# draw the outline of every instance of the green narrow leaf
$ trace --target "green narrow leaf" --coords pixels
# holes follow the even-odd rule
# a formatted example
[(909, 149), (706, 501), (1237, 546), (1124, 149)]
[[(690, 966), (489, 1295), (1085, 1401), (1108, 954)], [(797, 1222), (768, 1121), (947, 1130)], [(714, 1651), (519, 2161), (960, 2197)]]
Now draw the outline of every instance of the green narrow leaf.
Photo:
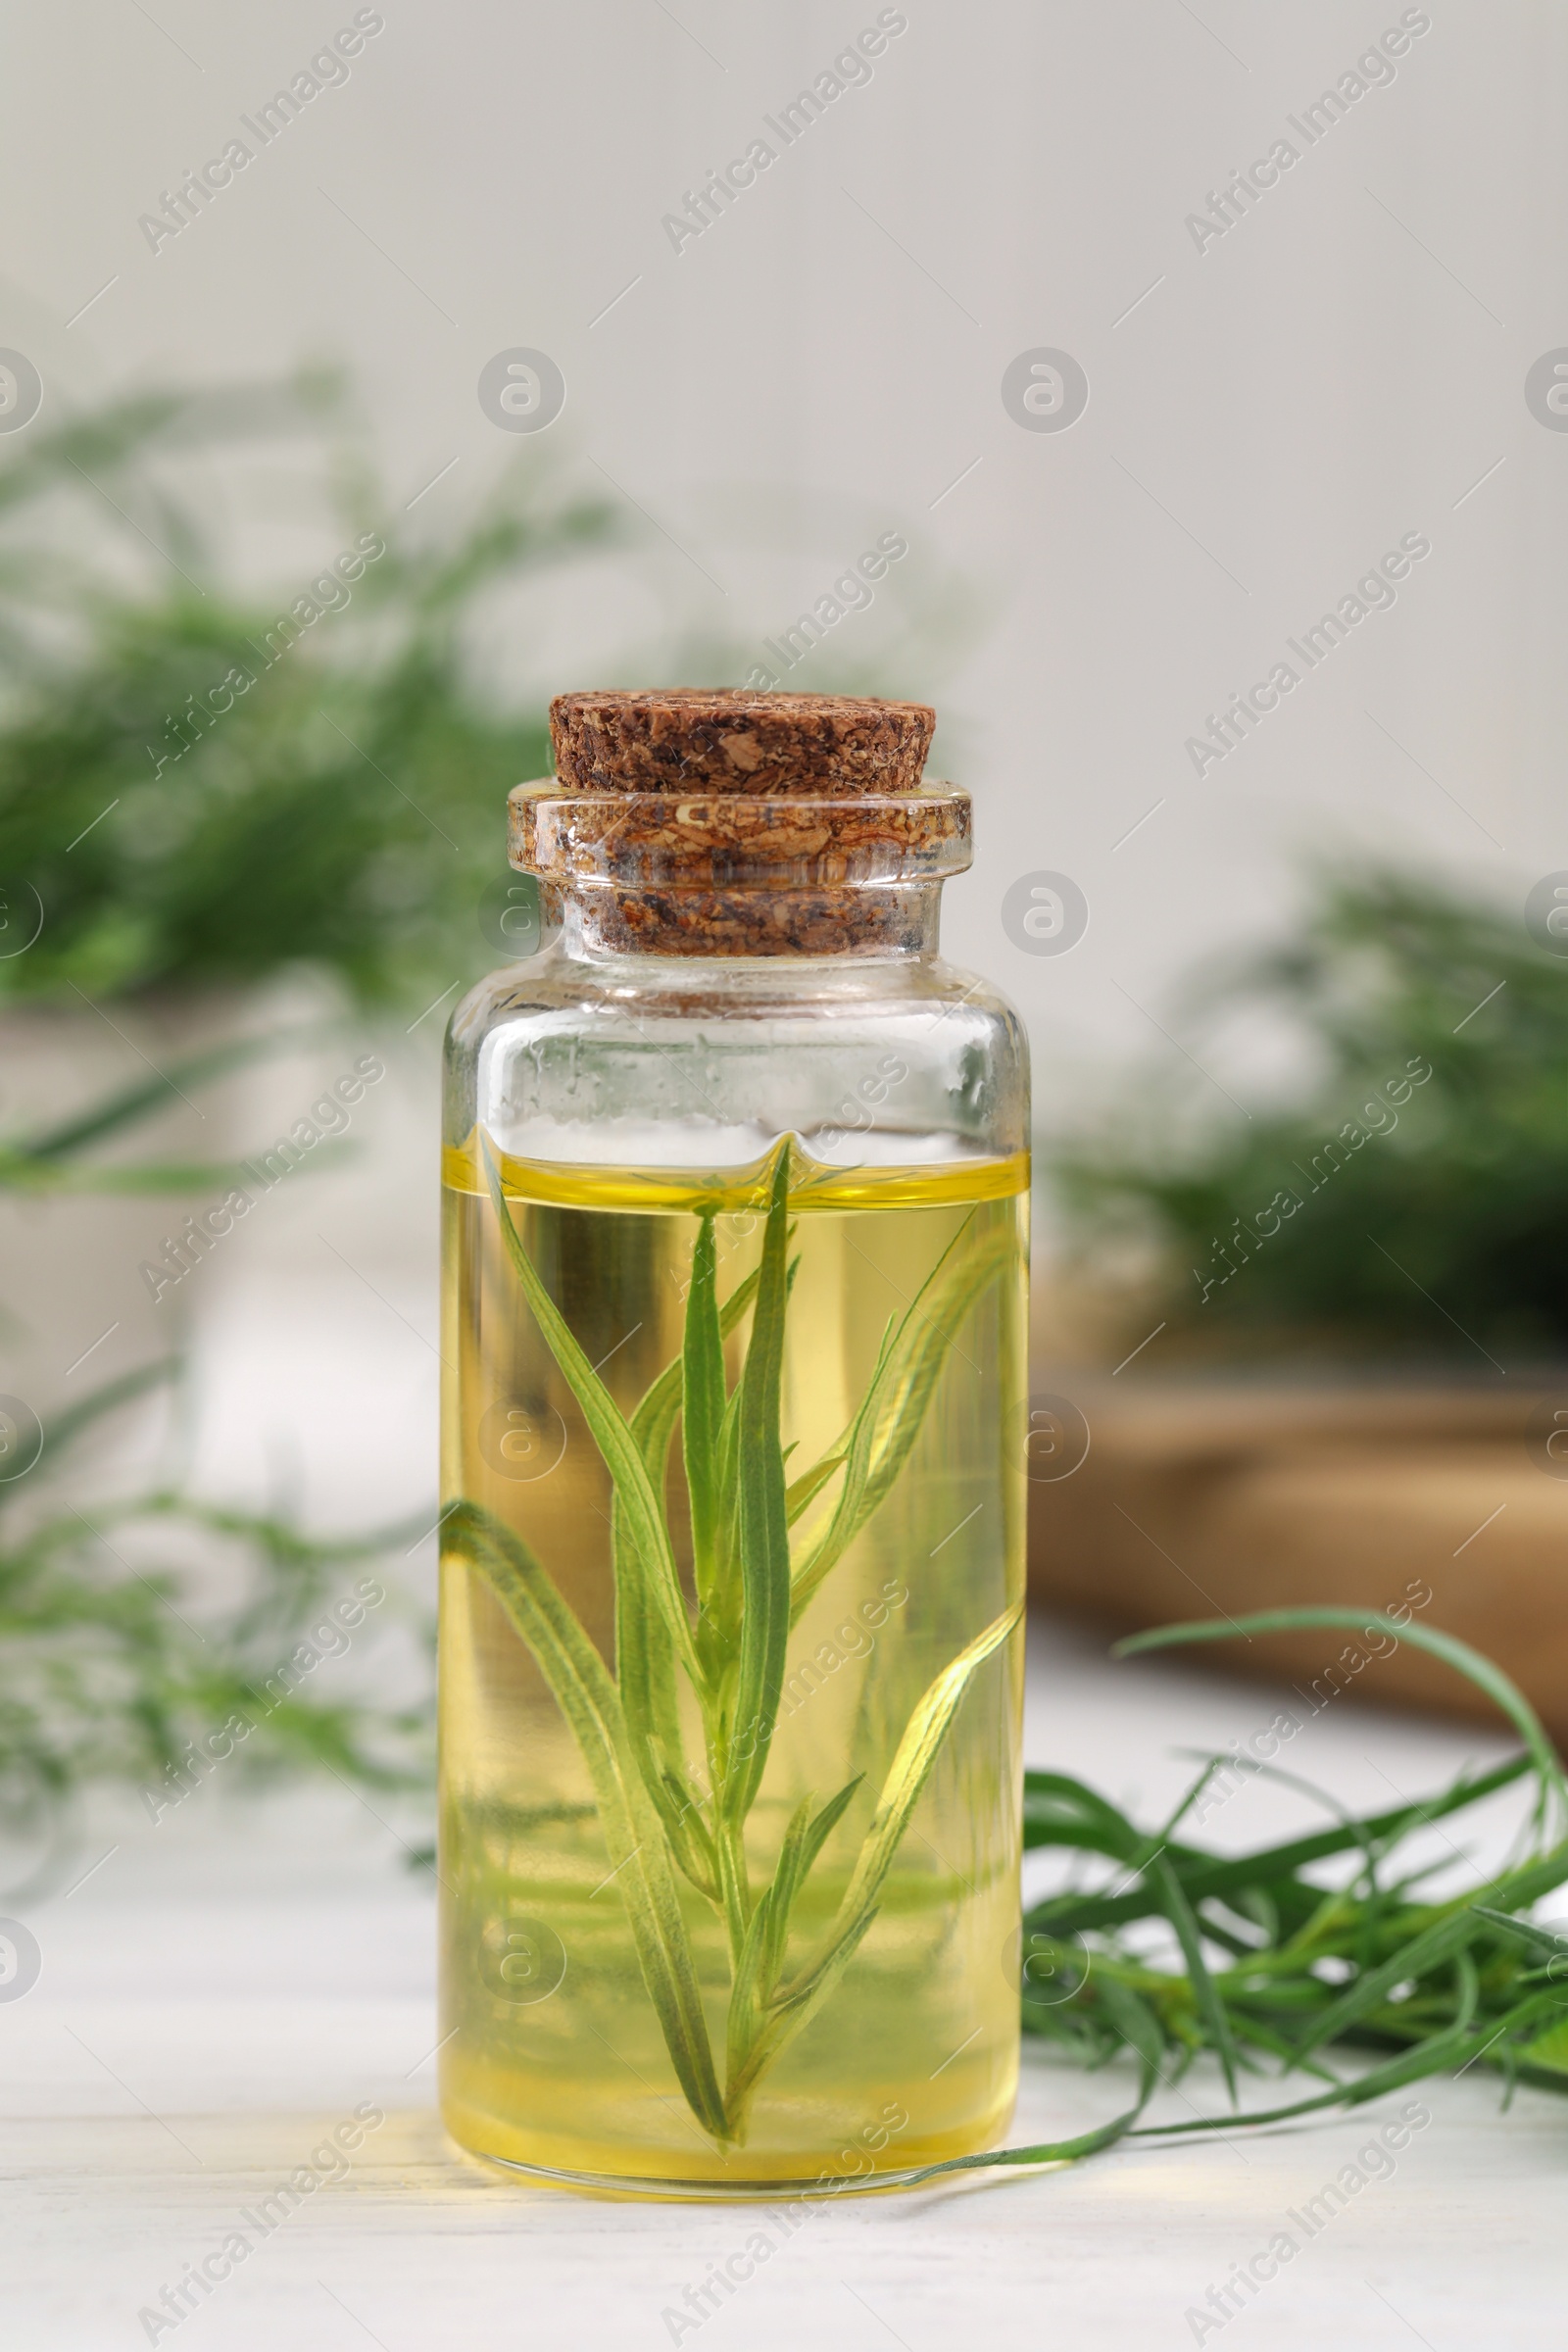
[(1396, 1985), (1409, 1978), (1417, 1978), (1462, 1951), (1480, 1931), (1472, 1913), (1466, 1908), (1440, 1920), (1400, 1944), (1381, 1966), (1363, 1972), (1318, 2016), (1297, 2047), (1304, 2053), (1342, 2036), (1347, 2030), (1382, 2004)]
[(847, 1453), (835, 1452), (824, 1457), (808, 1471), (791, 1483), (786, 1491), (786, 1511), (789, 1524), (793, 1527), (816, 1495), (848, 1458)]
[(737, 2120), (733, 2086), (746, 2078), (747, 2068), (763, 2024), (762, 2000), (764, 1992), (762, 1975), (774, 1909), (773, 1888), (762, 1893), (754, 1912), (734, 1968), (726, 2033), (726, 2111), (733, 2125)]
[(1461, 1950), (1455, 1957), (1455, 1991), (1454, 2014), (1451, 2020), (1451, 2030), (1467, 2029), (1474, 2018), (1480, 2002), (1480, 1984), (1479, 1974), (1468, 1950)]
[(864, 1774), (857, 1774), (819, 1811), (810, 1822), (801, 1844), (796, 1877), (796, 1892), (803, 1886), (824, 1844), (862, 1783)]
[(846, 1452), (845, 1478), (832, 1518), (794, 1576), (791, 1622), (797, 1622), (831, 1569), (891, 1491), (914, 1445), (938, 1378), (963, 1321), (986, 1288), (1016, 1258), (1015, 1243), (1009, 1233), (997, 1232), (974, 1243), (968, 1218), (912, 1300), (891, 1341), (885, 1339), (877, 1369), (846, 1439), (834, 1449)]
[(1216, 2052), (1233, 2107), (1237, 2100), (1237, 2050), (1225, 2007), (1216, 1990), (1203, 1955), (1201, 1929), (1166, 1857), (1162, 1854), (1154, 1860), (1152, 1873), (1161, 1892), (1162, 1905), (1174, 1931), (1186, 1962), (1194, 1997)]
[(1377, 1619), (1400, 1642), (1407, 1642), (1448, 1664), (1488, 1695), (1514, 1726), (1529, 1750), (1544, 1791), (1548, 1789), (1568, 1813), (1568, 1787), (1561, 1762), (1536, 1712), (1514, 1683), (1495, 1664), (1458, 1638), (1420, 1624), (1396, 1625), (1376, 1610), (1355, 1610), (1335, 1605), (1312, 1605), (1257, 1612), (1241, 1619), (1183, 1622), (1129, 1637), (1114, 1645), (1112, 1655), (1122, 1656), (1185, 1643), (1318, 1628), (1358, 1631)]
[(8, 1152), (36, 1161), (63, 1159), (137, 1121), (179, 1096), (181, 1086), (202, 1085), (259, 1058), (275, 1054), (293, 1043), (318, 1042), (322, 1032), (306, 1030), (254, 1036), (212, 1046), (176, 1060), (149, 1081), (139, 1080), (36, 1135), (10, 1139)]
[(858, 1914), (807, 1972), (778, 1990), (773, 2005), (778, 2036), (768, 2053), (770, 2062), (788, 2035), (792, 2035), (820, 2005), (879, 1914), (878, 1906), (872, 1905)]
[(514, 1532), (476, 1504), (459, 1500), (446, 1517), (442, 1543), (481, 1572), (530, 1651), (575, 1738), (589, 1774), (615, 1882), (630, 1924), (643, 1977), (682, 2090), (700, 2122), (720, 2144), (728, 2143), (728, 2126), (713, 2065), (700, 1989), (657, 1815), (632, 1758), (616, 1689), (589, 1637), (548, 1575)]
[[(760, 2031), (740, 2073), (729, 2077), (725, 2098), (733, 2127), (740, 2129), (758, 2081), (831, 1991), (877, 1916), (876, 1897), (969, 1681), (980, 1664), (995, 1651), (1021, 1621), (1022, 1599), (1002, 1615), (938, 1675), (914, 1708), (891, 1767), (853, 1876), (822, 1954), (775, 1995), (769, 2018)], [(853, 1786), (830, 1802), (824, 1837), (852, 1794)]]
[[(862, 1396), (862, 1402), (846, 1430), (814, 1467), (795, 1481), (789, 1490), (790, 1520), (792, 1525), (830, 1479), (836, 1470), (848, 1461), (856, 1429), (864, 1410), (865, 1400)], [(874, 1388), (881, 1374), (898, 1326), (898, 1318), (890, 1316), (884, 1326), (867, 1392)]]
[(714, 1842), (718, 1863), (722, 1907), (729, 1938), (732, 1971), (739, 1967), (754, 1913), (742, 1825), (724, 1816), (715, 1805)]
[(720, 1487), (719, 1437), (727, 1400), (722, 1339), (717, 1301), (714, 1216), (710, 1211), (700, 1216), (688, 1294), (683, 1345), (682, 1440), (689, 1501), (695, 1577), (700, 1610), (714, 1590)]
[(760, 1979), (765, 1994), (772, 1992), (783, 1967), (790, 1912), (801, 1874), (800, 1863), (811, 1818), (811, 1797), (804, 1797), (793, 1813), (780, 1848), (771, 1886), (767, 1889), (769, 1919), (767, 1936), (760, 1965)]
[(687, 1879), (716, 1907), (722, 1908), (723, 1894), (718, 1854), (698, 1804), (682, 1777), (672, 1770), (665, 1770), (661, 1786), (649, 1788), (668, 1836), (672, 1856)]
[[(680, 1730), (676, 1655), (666, 1623), (649, 1597), (647, 1582), (636, 1560), (625, 1556), (631, 1541), (617, 1492), (611, 1506), (615, 1584), (615, 1660), (624, 1712), (636, 1761), (665, 1826), (678, 1866), (707, 1898), (722, 1907), (718, 1860), (698, 1800), (691, 1788)], [(683, 1362), (679, 1355), (652, 1382), (627, 1425), (641, 1452), (655, 1494), (662, 1496), (669, 1447), (683, 1394)], [(756, 1272), (744, 1278), (717, 1312), (721, 1340), (734, 1330), (756, 1294)]]
[(1568, 1955), (1568, 1936), (1545, 1929), (1531, 1921), (1520, 1919), (1478, 1903), (1470, 1906), (1476, 1915), (1497, 1929), (1506, 1931), (1547, 1960)]
[(1159, 2022), (1147, 2002), (1134, 1990), (1110, 1975), (1103, 1975), (1098, 1984), (1098, 1995), (1121, 2038), (1138, 2056), (1142, 2065), (1157, 2076), (1164, 2054), (1165, 2040)]
[[(0, 1155), (0, 1188), (40, 1196), (69, 1197), (183, 1195), (203, 1190), (220, 1194), (253, 1187), (258, 1179), (244, 1163), (146, 1161), (85, 1165)], [(342, 1164), (355, 1156), (355, 1145), (325, 1142), (314, 1152), (308, 1168), (313, 1172), (324, 1164)]]
[(57, 1459), (62, 1450), (96, 1420), (159, 1386), (176, 1382), (183, 1366), (179, 1356), (171, 1354), (125, 1372), (75, 1401), (72, 1406), (50, 1416), (45, 1425), (46, 1440), (52, 1458)]
[(1135, 2104), (1105, 2124), (1073, 2138), (976, 2154), (922, 2168), (903, 2183), (909, 2186), (951, 2172), (1069, 2163), (1096, 2154), (1133, 2132), (1160, 2080), (1165, 2041), (1152, 2008), (1134, 1991), (1108, 1977), (1100, 1980), (1099, 1994), (1109, 2008), (1120, 2037), (1139, 2059), (1140, 2089)]
[(790, 1621), (790, 1552), (780, 1434), (781, 1372), (787, 1299), (788, 1193), (791, 1148), (787, 1136), (779, 1147), (766, 1224), (751, 1338), (739, 1387), (737, 1512), (742, 1617), (731, 1745), (721, 1802), (727, 1820), (744, 1823), (763, 1775), (782, 1690)]
[(782, 1975), (793, 1907), (826, 1840), (848, 1807), (865, 1776), (858, 1774), (812, 1817), (809, 1797), (804, 1798), (794, 1814), (782, 1845), (771, 1888), (771, 1919), (769, 1942), (763, 1957), (761, 1979), (765, 1991), (770, 1993)]
[[(667, 1776), (673, 1771), (684, 1790), (687, 1773), (680, 1732), (674, 1644), (663, 1616), (650, 1598), (648, 1575), (634, 1548), (618, 1488), (612, 1500), (612, 1540), (615, 1601), (615, 1672), (634, 1754), (654, 1800), (665, 1811)], [(637, 1406), (628, 1425), (657, 1496), (662, 1493), (667, 1455), (680, 1401), (679, 1361), (672, 1379), (661, 1374)]]
[(739, 1383), (729, 1396), (720, 1428), (718, 1444), (719, 1494), (716, 1535), (716, 1568), (715, 1589), (710, 1618), (715, 1638), (721, 1642), (732, 1632), (740, 1604), (736, 1573), (738, 1558), (739, 1419), (742, 1392)]
[(1447, 2027), (1395, 2058), (1328, 2091), (1280, 2107), (1146, 2127), (1131, 2133), (1138, 2138), (1179, 2136), (1204, 2132), (1233, 2132), (1240, 2123), (1254, 2127), (1267, 2126), (1337, 2107), (1354, 2106), (1443, 2071), (1455, 2062), (1481, 2053), (1469, 2047), (1477, 2036), (1465, 2031)]
[(612, 1477), (625, 1517), (630, 1545), (625, 1558), (638, 1560), (648, 1581), (653, 1598), (672, 1636), (677, 1654), (695, 1681), (699, 1670), (677, 1568), (662, 1512), (639, 1447), (617, 1406), (599, 1378), (542, 1282), (518, 1237), (502, 1187), (499, 1169), (487, 1137), (482, 1139), (483, 1158), (501, 1238), (533, 1315), (568, 1387), (572, 1391)]
[(617, 1513), (612, 1521), (615, 1559), (614, 1630), (616, 1678), (634, 1754), (651, 1792), (662, 1788), (666, 1773), (674, 1769), (684, 1783), (684, 1755), (680, 1737), (673, 1643), (661, 1613), (653, 1606), (640, 1564), (621, 1555), (634, 1550)]
[(1523, 1908), (1554, 1890), (1568, 1879), (1568, 1840), (1564, 1840), (1511, 1869), (1482, 1890), (1491, 1896), (1497, 1908)]
[(1439, 2031), (1389, 2061), (1322, 2093), (1279, 2108), (1146, 2128), (1135, 2137), (1180, 2135), (1200, 2132), (1233, 2130), (1239, 2121), (1253, 2126), (1266, 2126), (1334, 2107), (1361, 2105), (1408, 2082), (1430, 2077), (1461, 2061), (1466, 2064), (1483, 2057), (1513, 2028), (1526, 2004), (1472, 2028), (1478, 1988), (1475, 1974), (1461, 1954), (1459, 2014)]
[[(1424, 1915), (1429, 1925), (1396, 1945), (1390, 1961), (1359, 1978), (1334, 2005), (1334, 2011), (1343, 2010), (1352, 1995), (1372, 1990), (1374, 2004), (1405, 1976), (1420, 1976), (1453, 1952), (1464, 1951), (1489, 1923), (1503, 1915), (1503, 1904), (1522, 1908), (1560, 1886), (1568, 1877), (1568, 1841), (1563, 1841), (1501, 1875), (1480, 1891), (1494, 1898), (1492, 1906), (1463, 1897)], [(1313, 2029), (1314, 2043), (1346, 2030), (1344, 2019), (1326, 2012)]]
[(913, 1710), (887, 1776), (853, 1877), (842, 1903), (843, 1913), (852, 1914), (874, 1899), (898, 1847), (951, 1724), (974, 1672), (1010, 1636), (1021, 1620), (1024, 1604), (1021, 1598), (983, 1631), (934, 1680)]
[(1054, 1843), (1061, 1830), (1069, 1831), (1071, 1843), (1081, 1843), (1091, 1833), (1105, 1853), (1122, 1860), (1146, 1841), (1127, 1817), (1099, 1793), (1073, 1776), (1027, 1767), (1024, 1776), (1023, 1838), (1025, 1846)]
[[(1516, 1756), (1473, 1780), (1462, 1777), (1439, 1794), (1236, 1857), (1221, 1858), (1184, 1847), (1171, 1847), (1171, 1857), (1190, 1901), (1197, 1903), (1253, 1886), (1272, 1886), (1306, 1865), (1363, 1842), (1395, 1838), (1464, 1807), (1517, 1780), (1531, 1766), (1527, 1756)], [(1146, 1916), (1158, 1907), (1147, 1886), (1115, 1897), (1066, 1895), (1049, 1898), (1029, 1917), (1061, 1931), (1090, 1927), (1101, 1929)], [(1089, 1836), (1062, 1836), (1066, 1819), (1032, 1794), (1036, 1785), (1064, 1777), (1026, 1773), (1024, 1844), (1028, 1847), (1063, 1843), (1089, 1845), (1123, 1860), (1142, 1842), (1132, 1826), (1089, 1790), (1081, 1793), (1126, 1832), (1125, 1846)]]
[[(662, 1417), (666, 1432), (671, 1431), (680, 1406), (684, 1372), (683, 1357), (677, 1354), (655, 1379), (633, 1412), (631, 1424), (634, 1430), (652, 1433)], [(759, 1281), (757, 1269), (746, 1275), (719, 1307), (720, 1336), (727, 1341), (754, 1300)]]
[(977, 2154), (930, 2165), (901, 2179), (901, 2186), (913, 2187), (946, 2174), (962, 2171), (1068, 2164), (1101, 2152), (1132, 2133), (1140, 2116), (1146, 2111), (1149, 2093), (1143, 2094), (1135, 2105), (1100, 2128), (1068, 2139)]
[(854, 1920), (809, 1971), (774, 1998), (767, 2015), (739, 2068), (727, 2075), (725, 2100), (732, 2130), (739, 2135), (744, 2130), (750, 2102), (761, 2078), (832, 1990), (878, 1915), (874, 1904)]
[[(715, 1535), (716, 1556), (715, 1590), (710, 1609), (708, 1631), (714, 1648), (728, 1658), (738, 1631), (742, 1598), (738, 1579), (738, 1517), (740, 1411), (743, 1386), (738, 1382), (725, 1406), (717, 1436), (718, 1498)], [(747, 1277), (744, 1287), (753, 1299), (761, 1275), (760, 1267)], [(731, 1326), (725, 1319), (727, 1309), (721, 1309), (720, 1322), (727, 1339)], [(788, 1279), (792, 1287), (795, 1270), (793, 1264)]]

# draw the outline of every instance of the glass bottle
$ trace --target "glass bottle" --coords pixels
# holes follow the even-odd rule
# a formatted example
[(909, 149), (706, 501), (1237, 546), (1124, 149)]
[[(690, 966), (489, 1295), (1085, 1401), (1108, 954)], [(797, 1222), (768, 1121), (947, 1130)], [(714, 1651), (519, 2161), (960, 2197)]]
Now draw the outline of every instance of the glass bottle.
[(996, 2143), (1016, 2092), (1028, 1165), (1026, 1043), (1004, 998), (938, 957), (940, 884), (971, 862), (968, 797), (921, 778), (934, 714), (920, 706), (784, 694), (564, 696), (552, 710), (558, 777), (512, 793), (512, 863), (539, 877), (548, 944), (472, 990), (450, 1024), (445, 1113), (441, 1884), (445, 2120), (473, 2152), (576, 2184), (728, 2194), (899, 2173)]

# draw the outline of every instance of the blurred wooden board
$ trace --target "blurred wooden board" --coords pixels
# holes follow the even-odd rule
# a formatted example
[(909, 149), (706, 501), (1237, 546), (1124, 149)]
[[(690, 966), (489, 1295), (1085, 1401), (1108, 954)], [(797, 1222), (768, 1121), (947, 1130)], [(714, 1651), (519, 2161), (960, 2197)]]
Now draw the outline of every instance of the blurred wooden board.
[[(1130, 1628), (1303, 1603), (1339, 1603), (1377, 1612), (1407, 1604), (1423, 1622), (1461, 1637), (1492, 1656), (1517, 1681), (1561, 1741), (1568, 1737), (1568, 1458), (1559, 1467), (1545, 1441), (1556, 1393), (1537, 1385), (1511, 1391), (1311, 1389), (1211, 1384), (1118, 1384), (1074, 1382), (1071, 1396), (1090, 1427), (1089, 1452), (1070, 1476), (1033, 1478), (1030, 1489), (1030, 1586), (1033, 1596)], [(1207, 1650), (1210, 1661), (1283, 1674), (1307, 1691), (1348, 1680), (1380, 1699), (1496, 1720), (1488, 1702), (1463, 1680), (1408, 1643), (1358, 1668), (1349, 1635), (1270, 1636), (1266, 1650), (1236, 1641)]]

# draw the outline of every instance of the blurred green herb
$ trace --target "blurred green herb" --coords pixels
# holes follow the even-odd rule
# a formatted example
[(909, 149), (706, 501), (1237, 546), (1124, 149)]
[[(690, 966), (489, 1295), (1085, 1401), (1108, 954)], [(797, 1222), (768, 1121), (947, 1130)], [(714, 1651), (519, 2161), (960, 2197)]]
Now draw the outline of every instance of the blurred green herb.
[[(105, 1417), (175, 1376), (176, 1364), (164, 1360), (123, 1376), (47, 1421), (44, 1453), (35, 1473), (0, 1488), (0, 1843), (40, 1858), (32, 1877), (45, 1883), (70, 1847), (76, 1802), (92, 1786), (113, 1783), (140, 1788), (155, 1820), (217, 1773), (254, 1780), (287, 1772), (325, 1771), (362, 1788), (422, 1787), (428, 1775), (428, 1701), (384, 1708), (314, 1681), (318, 1664), (344, 1653), (389, 1594), (368, 1568), (406, 1529), (336, 1543), (310, 1538), (284, 1514), (223, 1508), (166, 1490), (81, 1511), (37, 1487)], [(242, 1595), (222, 1609), (186, 1616), (188, 1560), (199, 1549), (205, 1576), (219, 1560), (241, 1571)]]
[[(1226, 2132), (1366, 2102), (1410, 2083), (1483, 2064), (1505, 2080), (1568, 2093), (1568, 1939), (1520, 1916), (1568, 1881), (1568, 1795), (1562, 1765), (1527, 1700), (1495, 1666), (1453, 1637), (1412, 1624), (1400, 1636), (1455, 1667), (1486, 1692), (1519, 1731), (1525, 1751), (1486, 1773), (1462, 1776), (1432, 1797), (1353, 1819), (1324, 1797), (1332, 1826), (1236, 1856), (1182, 1839), (1181, 1824), (1228, 1753), (1209, 1758), (1172, 1816), (1148, 1830), (1071, 1774), (1026, 1772), (1023, 1838), (1027, 1850), (1101, 1857), (1109, 1868), (1102, 1888), (1055, 1892), (1025, 1912), (1021, 1978), (1024, 2031), (1092, 2069), (1130, 2057), (1140, 2077), (1135, 2102), (1091, 2133), (932, 2166), (927, 2173), (1071, 2160), (1127, 2138)], [(1519, 1781), (1535, 1793), (1521, 1849), (1508, 1867), (1435, 1901), (1416, 1893), (1436, 1870), (1420, 1835)], [(1364, 1626), (1365, 1611), (1313, 1606), (1154, 1630), (1118, 1643), (1118, 1654), (1305, 1628)], [(1216, 2060), (1233, 2102), (1220, 2113), (1153, 2125), (1142, 2120), (1156, 2091), (1180, 2082), (1202, 2056)], [(1267, 2091), (1294, 2075), (1314, 2085), (1282, 2101)], [(1241, 2104), (1241, 2077), (1263, 2090)], [(1340, 2053), (1365, 2052), (1366, 2064), (1346, 2066)]]
[(1276, 1010), (1306, 1044), (1317, 1071), (1302, 1102), (1193, 1138), (1168, 1100), (1149, 1092), (1097, 1142), (1054, 1153), (1054, 1177), (1081, 1248), (1093, 1252), (1129, 1238), (1155, 1245), (1167, 1280), (1161, 1309), (1192, 1335), (1267, 1338), (1455, 1355), (1480, 1368), (1478, 1349), (1560, 1352), (1568, 1341), (1568, 1228), (1560, 1206), (1568, 1188), (1568, 966), (1532, 944), (1521, 919), (1388, 871), (1364, 880), (1323, 882), (1296, 941), (1223, 968), (1193, 989), (1194, 1009), (1206, 1015)]
[(87, 1156), (98, 1147), (116, 1142), (125, 1131), (169, 1108), (184, 1088), (199, 1088), (253, 1061), (277, 1054), (309, 1033), (274, 1032), (227, 1041), (173, 1061), (168, 1069), (104, 1096), (68, 1115), (0, 1139), (0, 1190), (35, 1197), (53, 1194), (179, 1194), (207, 1187), (233, 1186), (246, 1181), (239, 1161), (100, 1160)]
[[(149, 395), (122, 401), (35, 436), (0, 472), (0, 869), (20, 926), (41, 901), (42, 928), (27, 952), (0, 959), (0, 999), (56, 1001), (247, 982), (297, 959), (332, 968), (360, 1001), (408, 1000), (494, 961), (475, 917), (483, 887), (506, 876), (499, 816), (510, 785), (550, 765), (543, 708), (510, 709), (478, 679), (473, 651), (488, 598), (608, 542), (617, 525), (608, 503), (557, 493), (533, 462), (493, 482), (469, 526), (440, 543), (418, 534), (351, 455), (342, 398), (322, 379), (217, 396)], [(222, 503), (200, 474), (209, 453), (292, 434), (325, 449), (327, 489), (287, 483), (273, 504), (309, 515), (323, 562), (274, 596), (240, 589), (223, 577), (201, 515)]]

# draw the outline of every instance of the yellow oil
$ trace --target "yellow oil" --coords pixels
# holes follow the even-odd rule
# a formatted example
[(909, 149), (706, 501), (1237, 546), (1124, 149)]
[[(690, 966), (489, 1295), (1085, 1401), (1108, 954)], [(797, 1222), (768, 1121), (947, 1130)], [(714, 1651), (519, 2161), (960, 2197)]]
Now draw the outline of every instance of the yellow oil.
[[(477, 1570), (449, 1557), (442, 1590), (443, 2108), (449, 2129), (474, 2152), (586, 2180), (742, 2188), (903, 2169), (994, 2144), (1010, 2117), (1017, 2083), (1020, 1634), (980, 1667), (966, 1690), (881, 1892), (878, 1916), (832, 1993), (760, 2082), (741, 2145), (719, 2146), (686, 2104), (646, 1991), (580, 1753), (529, 1651)], [(836, 1565), (791, 1637), (783, 1704), (745, 1841), (754, 1886), (770, 1875), (789, 1814), (808, 1791), (820, 1805), (858, 1773), (865, 1776), (798, 1904), (791, 1952), (822, 1945), (909, 1714), (935, 1677), (1023, 1592), (1027, 1162), (1021, 1157), (847, 1171), (822, 1166), (797, 1144), (782, 1421), (792, 1476), (832, 1448), (872, 1377), (881, 1339), (961, 1230), (1009, 1237), (1009, 1264), (954, 1330), (918, 1437), (892, 1493)], [(475, 1500), (522, 1535), (613, 1670), (611, 1479), (501, 1250), (494, 1209), (472, 1146), (445, 1154), (444, 1495)], [(507, 1158), (501, 1175), (518, 1236), (591, 1361), (626, 1415), (679, 1349), (699, 1209), (716, 1209), (720, 1298), (759, 1262), (765, 1174), (550, 1166)], [(731, 1957), (719, 1915), (683, 1878), (678, 1883), (713, 2046), (721, 2068)], [(678, 1432), (666, 1491), (678, 1552), (685, 1534)], [(695, 1698), (686, 1690), (688, 1754), (703, 1753)], [(745, 1347), (744, 1324), (727, 1345), (732, 1383)]]

